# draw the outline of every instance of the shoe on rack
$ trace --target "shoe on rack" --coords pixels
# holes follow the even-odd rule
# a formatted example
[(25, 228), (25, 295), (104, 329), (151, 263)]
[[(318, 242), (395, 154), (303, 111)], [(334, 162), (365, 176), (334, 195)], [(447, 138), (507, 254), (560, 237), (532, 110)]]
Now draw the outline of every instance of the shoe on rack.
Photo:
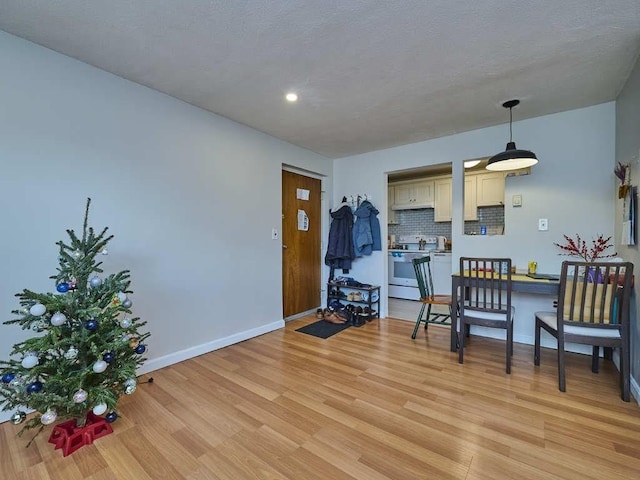
[(353, 292), (349, 292), (346, 297), (347, 301), (352, 301), (354, 300), (353, 296), (354, 298), (354, 294)]
[(359, 302), (363, 301), (362, 293), (358, 291), (353, 293), (353, 297), (352, 300), (355, 301)]

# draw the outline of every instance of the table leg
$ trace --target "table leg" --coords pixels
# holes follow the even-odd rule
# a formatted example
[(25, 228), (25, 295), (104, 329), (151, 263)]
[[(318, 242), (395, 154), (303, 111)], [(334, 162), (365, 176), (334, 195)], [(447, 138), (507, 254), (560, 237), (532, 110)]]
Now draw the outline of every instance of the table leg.
[(455, 276), (451, 276), (452, 284), (451, 297), (452, 301), (451, 314), (451, 322), (450, 345), (450, 350), (453, 352), (457, 351), (457, 327), (458, 305), (457, 288), (458, 290), (458, 280)]

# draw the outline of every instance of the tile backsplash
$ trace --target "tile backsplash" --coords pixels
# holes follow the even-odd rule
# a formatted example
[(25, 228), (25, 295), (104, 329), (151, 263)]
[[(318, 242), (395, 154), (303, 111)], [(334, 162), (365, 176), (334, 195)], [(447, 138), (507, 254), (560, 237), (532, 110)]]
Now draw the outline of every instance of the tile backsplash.
[[(422, 234), (436, 236), (441, 235), (451, 238), (451, 222), (434, 222), (434, 209), (417, 209), (413, 210), (399, 210), (394, 213), (398, 224), (392, 224), (388, 225), (388, 233), (395, 236), (418, 234)], [(478, 221), (465, 221), (465, 234), (480, 234), (480, 226), (485, 225), (487, 229), (487, 234), (502, 234), (504, 229), (504, 206), (494, 206), (490, 207), (478, 207)]]
[(468, 235), (480, 234), (482, 224), (486, 227), (488, 235), (500, 235), (504, 234), (504, 206), (492, 206), (490, 207), (478, 207), (478, 221), (465, 221), (464, 233)]

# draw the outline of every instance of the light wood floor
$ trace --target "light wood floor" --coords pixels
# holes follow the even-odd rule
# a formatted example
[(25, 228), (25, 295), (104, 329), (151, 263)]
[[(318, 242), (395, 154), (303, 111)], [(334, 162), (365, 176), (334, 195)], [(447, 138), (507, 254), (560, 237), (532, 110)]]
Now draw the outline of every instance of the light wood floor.
[[(423, 303), (419, 301), (394, 298), (388, 298), (388, 316), (393, 318), (412, 321), (414, 325)], [(432, 313), (448, 313), (448, 306), (432, 305)]]
[(8, 480), (41, 479), (79, 480), (100, 479), (288, 479), (295, 480), (536, 479), (640, 479), (640, 406), (620, 400), (616, 369), (606, 362), (597, 376), (590, 372), (590, 358), (569, 353), (566, 393), (558, 392), (554, 351), (544, 349), (541, 368), (534, 368), (532, 347), (516, 343), (511, 376), (504, 374), (503, 342), (472, 336), (462, 366), (449, 350), (448, 329), (434, 325), (411, 341), (412, 322), (388, 319), (373, 321), (360, 328), (353, 327), (325, 340), (293, 331), (316, 319), (310, 316), (287, 323), (286, 328), (153, 372), (155, 383), (140, 385), (136, 393), (121, 400), (121, 418), (113, 424), (115, 432), (65, 458), (47, 442), (48, 433), (44, 433), (26, 450), (26, 438), (15, 438), (18, 427), (8, 422), (0, 425), (0, 478)]

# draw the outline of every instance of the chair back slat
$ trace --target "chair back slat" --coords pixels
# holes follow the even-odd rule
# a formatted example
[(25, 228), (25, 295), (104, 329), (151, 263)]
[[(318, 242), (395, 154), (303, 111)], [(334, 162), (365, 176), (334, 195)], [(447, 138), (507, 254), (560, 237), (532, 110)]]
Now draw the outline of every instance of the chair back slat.
[(431, 260), (431, 256), (423, 256), (425, 257), (414, 258), (412, 261), (421, 298), (422, 299), (432, 299), (434, 295), (433, 283), (430, 266)]
[(479, 310), (497, 313), (505, 313), (511, 310), (511, 258), (483, 258), (461, 257), (460, 262), (461, 288), (460, 297), (461, 307), (470, 310)]
[(558, 331), (563, 332), (563, 324), (604, 328), (617, 328), (626, 319), (622, 317), (629, 300), (633, 270), (633, 264), (626, 262), (581, 262), (565, 261), (562, 265), (560, 280), (558, 319)]

